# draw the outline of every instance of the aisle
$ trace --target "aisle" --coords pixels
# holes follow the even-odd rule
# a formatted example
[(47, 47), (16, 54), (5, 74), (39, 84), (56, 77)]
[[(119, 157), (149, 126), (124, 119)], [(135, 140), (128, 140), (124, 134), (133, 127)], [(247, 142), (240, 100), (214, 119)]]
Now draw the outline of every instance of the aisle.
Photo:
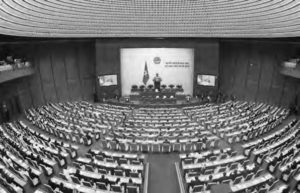
[(180, 190), (177, 178), (177, 176), (174, 163), (179, 161), (179, 155), (177, 154), (149, 154), (148, 157), (148, 162), (150, 163), (149, 176), (149, 182), (148, 187), (149, 185), (148, 193), (180, 193)]

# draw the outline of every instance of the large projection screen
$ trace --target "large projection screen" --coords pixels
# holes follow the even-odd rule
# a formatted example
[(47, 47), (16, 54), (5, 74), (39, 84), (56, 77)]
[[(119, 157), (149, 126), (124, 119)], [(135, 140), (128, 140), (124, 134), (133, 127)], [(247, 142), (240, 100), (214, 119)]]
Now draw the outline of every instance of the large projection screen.
[(132, 85), (144, 85), (145, 66), (147, 66), (149, 76), (149, 80), (147, 81), (146, 85), (153, 84), (152, 80), (157, 72), (162, 79), (161, 84), (170, 85), (170, 84), (177, 85), (182, 85), (185, 94), (189, 95), (193, 95), (193, 88), (194, 66), (194, 49), (188, 48), (123, 48), (120, 50), (121, 74), (122, 96), (130, 95)]

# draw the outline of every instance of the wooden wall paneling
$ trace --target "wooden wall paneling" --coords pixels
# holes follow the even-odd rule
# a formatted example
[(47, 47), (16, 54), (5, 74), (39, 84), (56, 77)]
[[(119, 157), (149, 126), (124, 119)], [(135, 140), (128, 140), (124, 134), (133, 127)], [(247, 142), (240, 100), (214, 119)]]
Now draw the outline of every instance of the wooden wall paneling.
[[(19, 79), (0, 85), (0, 93), (1, 91), (0, 101), (8, 101), (11, 108), (16, 112), (16, 109), (26, 109), (32, 106), (40, 106), (48, 102), (54, 102), (74, 100), (81, 100), (84, 94), (86, 100), (92, 100), (95, 74), (94, 49), (94, 41), (71, 41), (54, 41), (14, 44), (10, 44), (5, 48), (1, 47), (1, 53), (9, 53), (13, 50), (12, 54), (16, 57), (25, 57), (32, 62), (35, 74), (29, 77)], [(13, 101), (9, 101), (11, 97)], [(20, 107), (17, 106), (18, 102)]]
[(66, 75), (67, 75), (64, 61), (65, 47), (64, 45), (56, 44), (55, 45), (51, 45), (51, 65), (52, 69), (53, 81), (55, 88), (57, 96), (57, 101), (64, 102), (69, 100), (68, 87), (67, 83), (67, 79)]
[(86, 78), (88, 79), (84, 79), (83, 82), (84, 91), (83, 95), (83, 99), (87, 101), (93, 101), (93, 95), (95, 91), (94, 90), (94, 86), (93, 86), (95, 83), (94, 78)]
[(66, 77), (68, 90), (69, 96), (69, 100), (73, 101), (76, 100), (80, 100), (82, 99), (81, 90), (81, 84), (80, 79), (79, 66), (77, 60), (76, 61), (77, 50), (75, 45), (71, 44), (66, 49), (64, 61), (66, 70)]
[(17, 89), (15, 94), (14, 96), (14, 100), (16, 104), (17, 112), (20, 113), (22, 112), (22, 110), (30, 108), (33, 104), (32, 103), (32, 97), (30, 92), (29, 83), (28, 85), (29, 80), (27, 77), (26, 78), (22, 78), (17, 80), (18, 81), (17, 85)]
[(275, 55), (274, 56), (274, 57), (276, 61), (274, 64), (275, 70), (276, 73), (274, 74), (276, 78), (275, 77), (275, 82), (272, 82), (276, 91), (278, 99), (277, 104), (280, 105), (284, 105), (282, 99), (282, 98), (284, 94), (284, 88), (286, 84), (286, 77), (281, 74), (280, 75), (279, 68), (282, 62), (288, 58), (288, 51), (286, 47), (282, 45), (281, 46), (277, 46), (274, 50)]
[(222, 92), (226, 91), (229, 95), (230, 94), (234, 92), (235, 80), (235, 74), (236, 76), (235, 70), (236, 72), (237, 59), (236, 55), (230, 50), (234, 48), (228, 44), (225, 44), (225, 47), (221, 46), (221, 51), (220, 55), (222, 56), (220, 59), (220, 67), (222, 67), (222, 69), (219, 74), (220, 78), (220, 85)]
[(285, 77), (285, 82), (282, 95), (281, 101), (281, 105), (287, 107), (288, 107), (293, 103), (294, 103), (297, 92), (297, 82), (295, 78), (289, 77)]
[(255, 46), (255, 44), (251, 44), (250, 58), (249, 59), (247, 79), (247, 88), (249, 100), (252, 99), (256, 101), (257, 101), (258, 96), (258, 92), (261, 78), (261, 72), (262, 66), (261, 61), (261, 46)]
[(36, 45), (35, 45), (32, 50), (31, 53), (33, 57), (31, 61), (34, 69), (35, 70), (35, 74), (33, 76), (29, 77), (29, 85), (32, 99), (33, 103), (33, 106), (37, 107), (45, 103), (46, 101), (43, 90), (43, 85), (40, 70), (40, 60), (39, 56), (40, 50), (40, 46)]
[[(220, 73), (221, 79), (219, 87), (229, 94), (236, 94), (239, 99), (262, 101), (274, 104), (286, 106), (294, 99), (297, 94), (297, 82), (285, 77), (279, 73), (279, 67), (283, 61), (293, 57), (296, 52), (293, 45), (284, 43), (256, 42), (242, 41), (236, 42), (221, 42), (220, 47), (221, 52), (220, 55)], [(229, 65), (235, 62), (232, 61), (236, 61), (236, 66)]]
[(200, 48), (201, 50), (200, 45), (196, 45), (195, 49), (194, 50), (194, 88), (193, 93), (196, 95), (201, 95), (203, 91), (204, 92), (207, 92), (204, 89), (204, 87), (201, 87), (201, 86), (197, 84), (197, 76), (200, 74), (204, 74), (204, 72), (202, 70), (202, 65), (201, 65), (203, 62), (201, 57)]
[(41, 79), (43, 86), (43, 90), (46, 101), (44, 102), (58, 102), (58, 99), (55, 87), (55, 85), (53, 73), (51, 57), (51, 46), (50, 49), (47, 45), (43, 45), (41, 46), (40, 47), (41, 51), (39, 57), (39, 67)]
[(94, 41), (91, 43), (86, 44), (88, 48), (86, 53), (88, 56), (88, 62), (87, 60), (89, 72), (90, 75), (89, 78), (85, 81), (89, 82), (89, 91), (87, 95), (87, 99), (90, 101), (92, 101), (94, 100), (94, 96), (96, 92), (96, 83), (95, 68), (96, 64), (95, 59), (95, 41)]
[(261, 64), (260, 75), (260, 79), (258, 87), (257, 100), (258, 101), (267, 103), (269, 102), (269, 98), (272, 97), (269, 93), (272, 85), (272, 78), (274, 71), (274, 66), (275, 60), (272, 56), (270, 51), (266, 50), (264, 50), (260, 52), (260, 58)]
[(80, 91), (83, 99), (86, 100), (93, 100), (93, 96), (95, 84), (95, 58), (94, 60), (95, 54), (94, 56), (95, 49), (93, 44), (91, 43), (81, 43), (83, 44), (78, 44), (77, 56), (77, 60), (79, 63), (80, 78), (81, 84), (81, 89)]
[(245, 99), (245, 95), (247, 95), (247, 91), (245, 87), (246, 87), (247, 73), (248, 57), (248, 51), (247, 46), (243, 45), (238, 45), (238, 50), (236, 51), (237, 55), (235, 69), (235, 83), (234, 92), (233, 94), (237, 96), (240, 99)]
[(296, 91), (295, 102), (298, 106), (298, 109), (300, 109), (300, 80), (298, 80), (300, 79), (296, 80)]

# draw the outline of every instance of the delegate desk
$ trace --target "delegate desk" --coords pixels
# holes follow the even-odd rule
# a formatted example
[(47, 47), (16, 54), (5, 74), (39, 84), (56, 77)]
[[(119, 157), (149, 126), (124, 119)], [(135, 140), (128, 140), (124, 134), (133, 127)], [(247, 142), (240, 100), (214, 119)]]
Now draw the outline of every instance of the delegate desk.
[(273, 177), (270, 173), (266, 173), (261, 176), (253, 179), (249, 181), (245, 181), (241, 183), (233, 185), (231, 185), (231, 188), (232, 192), (236, 192), (241, 190), (246, 189), (250, 187), (255, 186), (261, 183), (263, 183), (269, 180), (270, 179), (274, 178)]
[[(97, 159), (93, 160), (92, 159), (83, 157), (79, 157), (78, 159), (77, 157), (77, 161), (82, 163), (89, 164), (93, 162), (95, 164), (99, 166), (105, 167), (108, 168), (117, 168), (118, 164), (116, 162), (112, 163), (103, 161), (95, 160)], [(125, 164), (121, 164), (120, 166), (125, 169), (134, 170), (138, 170), (142, 171), (144, 170), (144, 166), (142, 163), (138, 165)]]
[(64, 186), (70, 189), (76, 189), (78, 191), (85, 193), (116, 193), (113, 191), (99, 189), (97, 189), (93, 187), (89, 187), (82, 185), (76, 184), (72, 182), (68, 181), (65, 180), (57, 177), (54, 177), (50, 179), (52, 182), (58, 185), (60, 185), (62, 182), (64, 185)]
[[(129, 183), (129, 179), (132, 179), (133, 183), (135, 183), (141, 185), (142, 183), (142, 178), (131, 177), (121, 176), (117, 176), (108, 174), (103, 175), (105, 176), (110, 182), (116, 182), (119, 177), (121, 183)], [(81, 169), (80, 171), (80, 175), (84, 176), (84, 177), (96, 179), (100, 179), (102, 178), (103, 174), (95, 172), (84, 170)], [(74, 167), (69, 167), (67, 170), (68, 173), (71, 174), (76, 172), (76, 168)]]
[(240, 161), (245, 159), (245, 156), (241, 155), (240, 155), (226, 159), (223, 159), (214, 161), (199, 163), (188, 164), (182, 163), (182, 168), (185, 170), (189, 169), (193, 169), (209, 167), (215, 166), (222, 165), (226, 164)]

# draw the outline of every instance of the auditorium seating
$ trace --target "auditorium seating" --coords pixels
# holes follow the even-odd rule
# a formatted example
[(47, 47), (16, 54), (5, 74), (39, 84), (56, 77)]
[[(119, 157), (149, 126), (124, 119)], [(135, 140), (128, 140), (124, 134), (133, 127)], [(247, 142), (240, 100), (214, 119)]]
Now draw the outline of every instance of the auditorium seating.
[(52, 191), (56, 189), (65, 190), (71, 192), (75, 189), (78, 191), (87, 193), (94, 192), (125, 192), (134, 193), (142, 192), (142, 186), (144, 179), (144, 170), (146, 166), (144, 163), (144, 156), (130, 153), (121, 153), (106, 151), (101, 151), (92, 149), (83, 157), (78, 157), (72, 166), (68, 166), (63, 172), (58, 175), (51, 178), (48, 186), (41, 188), (38, 192), (43, 192)]
[(124, 151), (128, 151), (153, 152), (157, 153), (162, 152), (166, 153), (171, 152), (189, 152), (202, 149), (211, 148), (216, 148), (218, 145), (218, 138), (205, 129), (196, 122), (194, 122), (178, 108), (156, 108), (148, 107), (146, 108), (140, 108), (127, 115), (122, 124), (113, 129), (111, 133), (109, 133), (104, 137), (103, 146), (112, 149), (116, 149)]
[(0, 159), (1, 181), (4, 187), (9, 192), (23, 192), (31, 186), (36, 186), (40, 184), (42, 176), (50, 176), (59, 168), (66, 166), (68, 157), (76, 157), (78, 147), (52, 139), (35, 131), (22, 121), (18, 121), (11, 123), (7, 123), (0, 126), (0, 149), (1, 155)]
[[(299, 122), (294, 118), (289, 118), (289, 113), (287, 109), (261, 103), (238, 101), (229, 101), (222, 103), (210, 103), (180, 107), (173, 106), (157, 107), (146, 107), (130, 106), (105, 103), (101, 104), (96, 104), (80, 101), (44, 105), (44, 106), (27, 110), (26, 117), (33, 125), (24, 120), (4, 125), (26, 133), (31, 136), (34, 141), (44, 146), (43, 150), (38, 153), (49, 159), (51, 153), (57, 157), (49, 161), (54, 161), (57, 167), (64, 167), (63, 172), (51, 178), (49, 186), (43, 187), (40, 192), (55, 189), (75, 189), (82, 192), (95, 192), (99, 189), (115, 192), (124, 191), (128, 186), (122, 186), (122, 183), (133, 183), (132, 191), (141, 191), (143, 183), (145, 166), (143, 153), (164, 153), (179, 152), (181, 160), (180, 164), (187, 192), (209, 192), (218, 185), (225, 185), (233, 192), (280, 192), (287, 189), (296, 191), (299, 174), (298, 132)], [(90, 149), (85, 155), (76, 156), (76, 147), (83, 145), (88, 147), (98, 141), (103, 146), (103, 150)], [(59, 157), (47, 147), (54, 149), (65, 149), (66, 155), (73, 159), (72, 164), (62, 162), (63, 154)], [(111, 183), (110, 185), (95, 183), (100, 179)], [(48, 146), (47, 141), (55, 141), (56, 147)], [(219, 145), (221, 140), (228, 141), (228, 146)], [(33, 152), (37, 151), (31, 145), (27, 148)], [(48, 135), (37, 132), (36, 127)], [(72, 139), (72, 135), (79, 135), (78, 139)], [(83, 137), (89, 136), (90, 142)], [(46, 176), (47, 168), (42, 171)], [(44, 163), (45, 167), (54, 169)], [(235, 148), (236, 143), (241, 148)], [(55, 140), (48, 137), (55, 136)]]

